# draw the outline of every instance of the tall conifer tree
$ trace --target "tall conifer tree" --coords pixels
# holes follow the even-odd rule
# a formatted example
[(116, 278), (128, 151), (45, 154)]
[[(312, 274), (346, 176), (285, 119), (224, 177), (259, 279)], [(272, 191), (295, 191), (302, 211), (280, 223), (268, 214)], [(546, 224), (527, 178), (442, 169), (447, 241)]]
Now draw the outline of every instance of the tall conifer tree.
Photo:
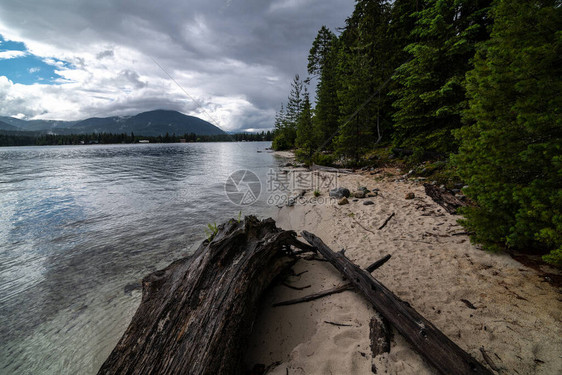
[(318, 137), (319, 146), (325, 149), (331, 149), (332, 140), (338, 129), (338, 121), (340, 116), (339, 109), (340, 105), (337, 94), (339, 87), (337, 72), (337, 61), (339, 44), (337, 36), (324, 26), (321, 27), (309, 53), (308, 62), (308, 73), (318, 78), (318, 83), (316, 89), (316, 103), (314, 121), (315, 133)]
[(317, 136), (313, 124), (313, 117), (309, 95), (305, 86), (302, 109), (297, 124), (297, 132), (296, 145), (299, 150), (299, 156), (303, 157), (309, 162), (311, 161), (313, 154), (316, 150), (317, 146)]
[(559, 0), (527, 0), (515, 1), (497, 1), (493, 12), (494, 24), (491, 39), (482, 45), (475, 59), (475, 68), (468, 74), (467, 85), (470, 107), (465, 113), (465, 120), (469, 123), (456, 134), (462, 146), (456, 160), (460, 173), (469, 184), (465, 193), (478, 202), (478, 207), (466, 208), (464, 225), (476, 232), (474, 239), (490, 248), (505, 246), (519, 250), (535, 249), (553, 252), (544, 259), (562, 266), (562, 31), (562, 8)]
[(399, 86), (393, 93), (396, 98), (394, 105), (398, 111), (394, 114), (395, 126), (395, 142), (406, 147), (421, 147), (425, 149), (443, 152), (456, 151), (456, 146), (451, 130), (461, 127), (461, 112), (465, 109), (467, 104), (464, 86), (464, 78), (467, 71), (471, 69), (470, 59), (474, 56), (476, 43), (488, 39), (487, 27), (489, 23), (487, 15), (490, 0), (428, 0), (426, 8), (417, 12), (417, 25), (412, 34), (417, 41), (407, 46), (406, 51), (412, 55), (412, 59), (398, 68), (394, 77)]

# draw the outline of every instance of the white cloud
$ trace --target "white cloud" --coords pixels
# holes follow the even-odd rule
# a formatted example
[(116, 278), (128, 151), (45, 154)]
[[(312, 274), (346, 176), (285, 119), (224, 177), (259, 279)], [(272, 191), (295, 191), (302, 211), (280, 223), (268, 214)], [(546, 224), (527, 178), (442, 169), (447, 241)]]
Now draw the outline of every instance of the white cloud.
[(292, 78), (296, 72), (306, 76), (306, 57), (318, 29), (324, 24), (334, 28), (342, 25), (353, 9), (353, 2), (337, 0), (285, 0), (272, 3), (261, 0), (232, 1), (218, 0), (172, 0), (163, 4), (149, 0), (126, 0), (115, 2), (19, 0), (15, 2), (0, 2), (0, 33), (5, 39), (24, 42), (29, 51), (54, 67), (60, 78), (56, 80), (57, 85), (36, 84), (27, 86), (12, 83), (4, 77), (0, 77), (0, 97), (9, 98), (0, 104), (0, 115), (23, 114), (28, 117), (70, 120), (93, 116), (125, 115), (158, 108), (177, 110), (215, 122), (227, 130), (242, 128), (272, 128), (275, 111), (286, 100)]
[(272, 3), (269, 9), (272, 13), (278, 10), (289, 9), (296, 9), (304, 5), (306, 5), (307, 0), (277, 0)]
[(0, 60), (6, 59), (10, 59), (22, 57), (26, 56), (27, 53), (24, 51), (12, 50), (8, 50), (10, 51), (4, 51), (0, 52)]
[(29, 68), (28, 71), (31, 74), (38, 72), (41, 70), (39, 67), (31, 67), (33, 68)]

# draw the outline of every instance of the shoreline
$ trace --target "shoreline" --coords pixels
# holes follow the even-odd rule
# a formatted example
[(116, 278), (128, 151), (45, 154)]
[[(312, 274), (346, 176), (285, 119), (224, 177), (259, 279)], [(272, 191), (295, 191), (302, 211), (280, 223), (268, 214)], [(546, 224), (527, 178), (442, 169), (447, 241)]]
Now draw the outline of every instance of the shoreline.
[[(561, 336), (562, 306), (558, 289), (544, 280), (538, 272), (516, 261), (506, 254), (490, 254), (471, 244), (467, 235), (452, 235), (464, 231), (456, 221), (461, 217), (449, 214), (426, 195), (420, 183), (401, 179), (399, 171), (394, 168), (380, 168), (380, 174), (357, 173), (338, 175), (338, 185), (354, 191), (360, 186), (380, 190), (376, 197), (360, 199), (341, 206), (329, 201), (322, 204), (315, 204), (311, 190), (305, 193), (302, 201), (278, 209), (275, 219), (279, 228), (298, 231), (306, 230), (314, 233), (335, 250), (346, 248), (346, 255), (362, 268), (387, 254), (392, 254), (392, 259), (372, 274), (476, 359), (487, 365), (479, 348), (483, 347), (501, 373), (548, 374), (562, 372), (562, 341)], [(374, 365), (378, 373), (401, 374), (431, 374), (435, 372), (394, 329), (390, 352), (373, 358), (370, 351), (369, 322), (374, 310), (356, 292), (348, 291), (303, 304), (271, 308), (272, 303), (299, 297), (335, 287), (343, 282), (341, 276), (329, 263), (301, 260), (293, 268), (301, 276), (289, 276), (285, 282), (296, 287), (308, 287), (302, 290), (295, 290), (282, 285), (273, 286), (262, 304), (245, 361), (250, 366), (261, 363), (271, 367), (268, 374), (371, 373)], [(394, 212), (394, 216), (382, 230), (377, 229)], [(279, 157), (292, 157), (290, 152), (276, 153)], [(321, 197), (328, 197), (328, 190), (321, 189)], [(406, 199), (407, 193), (414, 193), (414, 199)], [(362, 205), (365, 200), (373, 201), (373, 205)]]

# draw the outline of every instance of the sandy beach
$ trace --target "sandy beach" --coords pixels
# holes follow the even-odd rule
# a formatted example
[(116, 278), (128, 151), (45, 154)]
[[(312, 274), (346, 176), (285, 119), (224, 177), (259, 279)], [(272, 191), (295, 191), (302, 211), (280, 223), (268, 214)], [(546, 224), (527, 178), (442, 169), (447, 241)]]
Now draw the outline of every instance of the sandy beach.
[[(459, 216), (449, 214), (426, 195), (421, 182), (402, 178), (403, 171), (386, 167), (373, 174), (368, 172), (338, 175), (338, 185), (353, 192), (360, 186), (379, 190), (377, 196), (354, 201), (350, 197), (348, 205), (339, 205), (327, 199), (321, 204), (314, 200), (312, 191), (307, 191), (301, 200), (291, 207), (280, 207), (275, 218), (281, 228), (298, 231), (307, 230), (317, 235), (334, 250), (345, 249), (347, 257), (361, 267), (365, 267), (387, 254), (393, 256), (383, 267), (373, 272), (374, 276), (398, 296), (407, 302), (463, 349), (486, 366), (481, 349), (482, 347), (502, 374), (562, 374), (562, 307), (560, 290), (545, 280), (543, 275), (504, 254), (491, 254), (470, 243), (468, 236), (456, 234), (465, 231), (457, 222)], [(261, 363), (270, 366), (269, 374), (391, 374), (432, 374), (436, 372), (409, 346), (405, 339), (393, 330), (390, 353), (372, 357), (369, 336), (369, 322), (374, 313), (373, 309), (356, 291), (347, 291), (310, 302), (290, 306), (270, 307), (273, 303), (307, 295), (340, 285), (344, 282), (340, 274), (327, 262), (301, 260), (293, 267), (297, 276), (289, 276), (285, 282), (296, 287), (311, 286), (299, 291), (283, 285), (274, 286), (263, 302), (246, 359), (247, 364)], [(320, 189), (320, 197), (328, 198), (328, 189)], [(393, 212), (394, 215), (383, 229), (378, 229)], [(405, 199), (409, 193), (414, 193), (414, 199)], [(373, 201), (373, 205), (363, 205), (366, 200)]]

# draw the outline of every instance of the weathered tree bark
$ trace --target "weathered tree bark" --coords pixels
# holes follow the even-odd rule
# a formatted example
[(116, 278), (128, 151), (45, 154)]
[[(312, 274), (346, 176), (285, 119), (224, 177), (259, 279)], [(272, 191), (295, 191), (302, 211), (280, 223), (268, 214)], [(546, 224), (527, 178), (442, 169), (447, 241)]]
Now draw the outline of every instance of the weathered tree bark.
[(390, 350), (390, 341), (391, 331), (387, 321), (383, 318), (377, 313), (372, 318), (369, 325), (370, 331), (371, 349), (373, 358), (383, 353), (388, 353)]
[(437, 203), (443, 207), (444, 207), (446, 211), (452, 214), (456, 214), (458, 208), (468, 205), (457, 198), (452, 194), (448, 192), (443, 192), (436, 186), (424, 182), (425, 193), (430, 197)]
[(97, 374), (233, 374), (242, 373), (242, 356), (247, 338), (251, 332), (260, 296), (275, 277), (292, 265), (294, 259), (288, 255), (288, 246), (309, 247), (296, 240), (294, 232), (278, 229), (272, 219), (260, 221), (251, 216), (239, 223), (233, 220), (220, 226), (218, 232), (211, 241), (204, 241), (193, 256), (176, 261), (163, 270), (155, 272), (144, 278), (142, 301), (127, 330)]
[[(373, 359), (379, 355), (390, 352), (391, 329), (389, 324), (377, 311), (372, 318), (369, 325), (370, 331), (370, 344), (372, 356)], [(374, 360), (371, 365), (371, 371), (373, 374), (377, 374), (377, 368)]]
[(321, 239), (308, 232), (304, 231), (301, 235), (324, 257), (350, 281), (385, 319), (396, 328), (396, 330), (406, 338), (420, 354), (442, 374), (491, 374), (491, 372), (453, 342), (432, 324), (407, 304), (395, 295), (369, 273), (357, 266), (341, 253), (336, 253), (323, 243)]

